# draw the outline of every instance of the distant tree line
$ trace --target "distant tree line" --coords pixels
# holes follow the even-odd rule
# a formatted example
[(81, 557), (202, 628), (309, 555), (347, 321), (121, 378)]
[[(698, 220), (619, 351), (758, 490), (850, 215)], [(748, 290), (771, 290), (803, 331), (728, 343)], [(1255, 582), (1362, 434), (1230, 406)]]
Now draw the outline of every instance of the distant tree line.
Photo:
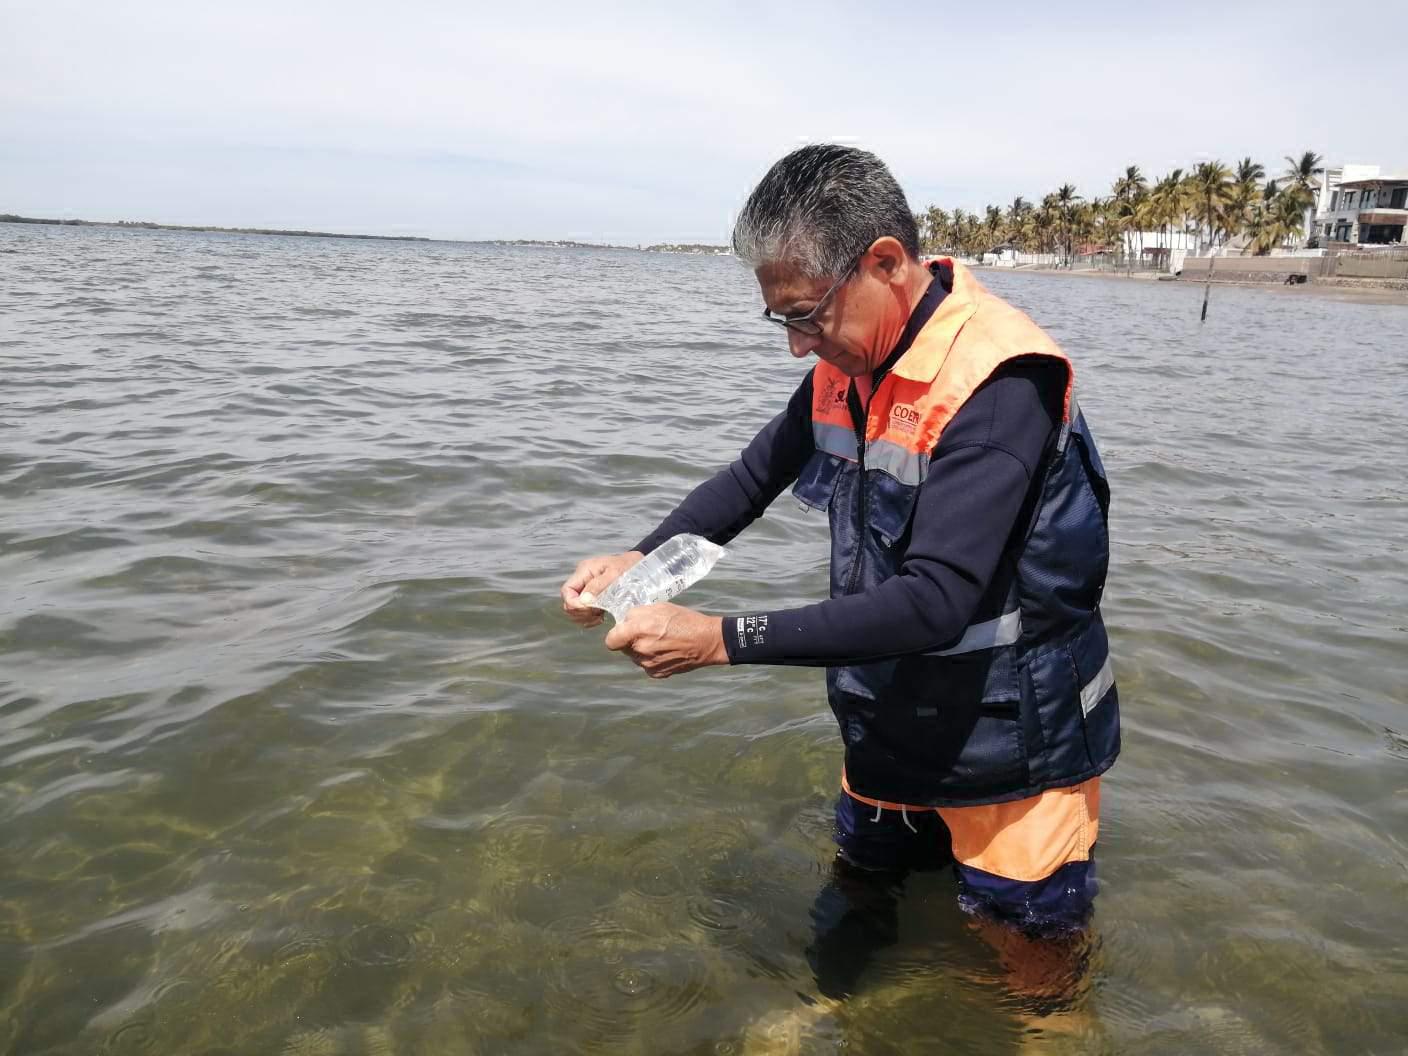
[(467, 244), (476, 245), (488, 245), (509, 247), (595, 249), (624, 249), (629, 247), (598, 243), (591, 243), (569, 240), (519, 239), (492, 239), (471, 241)]
[(1127, 234), (1140, 243), (1143, 231), (1165, 231), (1170, 246), (1174, 232), (1187, 232), (1211, 250), (1239, 236), (1247, 240), (1243, 251), (1265, 256), (1274, 248), (1292, 245), (1304, 235), (1305, 215), (1315, 201), (1314, 177), (1323, 171), (1323, 156), (1307, 150), (1298, 157), (1286, 156), (1286, 169), (1280, 176), (1268, 179), (1265, 167), (1248, 157), (1231, 169), (1220, 161), (1200, 162), (1190, 171), (1176, 169), (1151, 183), (1134, 164), (1113, 182), (1109, 194), (1085, 199), (1068, 182), (1035, 203), (1019, 196), (1007, 208), (990, 204), (981, 214), (932, 206), (916, 215), (925, 251), (975, 256), (1005, 244), (1027, 252), (1053, 254), (1069, 262), (1079, 246), (1083, 251), (1110, 252), (1125, 245)]
[(662, 243), (644, 247), (645, 251), (713, 255), (732, 255), (731, 247), (721, 245), (689, 243), (682, 244)]
[(25, 217), (13, 214), (0, 214), (0, 223), (44, 224), (51, 225), (133, 228), (156, 230), (292, 236), (302, 237), (341, 238), (427, 242), (432, 240), (424, 237), (335, 233), (319, 231), (161, 224), (149, 221), (130, 221), (126, 220), (113, 222), (91, 221), (79, 219), (60, 219)]

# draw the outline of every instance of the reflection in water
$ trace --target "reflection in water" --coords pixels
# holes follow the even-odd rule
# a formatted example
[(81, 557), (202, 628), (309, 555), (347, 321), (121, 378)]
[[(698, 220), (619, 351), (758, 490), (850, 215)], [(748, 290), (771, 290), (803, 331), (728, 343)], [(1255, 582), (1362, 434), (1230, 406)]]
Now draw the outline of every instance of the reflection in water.
[(843, 998), (853, 993), (863, 972), (877, 951), (893, 945), (898, 939), (898, 901), (903, 889), (905, 873), (901, 871), (873, 870), (857, 867), (838, 854), (833, 862), (831, 879), (818, 895), (812, 906), (813, 940), (806, 952), (820, 991), (826, 997)]
[[(830, 878), (811, 905), (813, 937), (806, 951), (820, 994), (839, 1001), (865, 991), (867, 971), (878, 954), (900, 942), (900, 912), (911, 871), (858, 868), (839, 853), (832, 863)], [(968, 912), (969, 928), (997, 955), (1001, 981), (1009, 1000), (1003, 1003), (1027, 1015), (1046, 1016), (1075, 1010), (1088, 988), (1088, 973), (1097, 939), (1091, 926), (1056, 929), (1025, 929), (978, 912)], [(941, 965), (911, 961), (898, 970), (900, 975), (934, 973)], [(947, 876), (945, 885), (957, 894), (957, 883)], [(893, 974), (879, 973), (880, 979), (893, 983)]]
[(561, 1029), (587, 1037), (594, 1043), (619, 1043), (635, 1036), (658, 1036), (674, 1022), (690, 1016), (713, 992), (709, 970), (703, 955), (686, 947), (662, 944), (645, 934), (631, 932), (610, 920), (600, 919), (560, 922), (551, 929), (552, 940), (546, 953), (556, 972), (546, 996), (550, 1011), (560, 1017)]
[[(0, 226), (0, 562), (0, 1053), (85, 1056), (94, 1052), (420, 1054), (973, 1052), (1394, 1052), (1408, 1032), (1408, 964), (1402, 942), (1404, 695), (1401, 658), (1408, 570), (1402, 543), (1406, 312), (1228, 289), (1216, 318), (1198, 327), (1195, 292), (1175, 285), (991, 274), (984, 279), (1050, 327), (1072, 353), (1115, 483), (1107, 613), (1127, 726), (1125, 755), (1105, 785), (1098, 940), (1035, 944), (962, 913), (950, 871), (910, 872), (889, 902), (847, 895), (831, 871), (839, 750), (816, 671), (715, 670), (655, 684), (560, 619), (552, 597), (573, 559), (639, 539), (686, 489), (728, 459), (786, 401), (802, 369), (756, 321), (756, 290), (744, 269), (714, 257)], [(825, 595), (826, 527), (781, 501), (684, 600), (715, 613), (798, 604)]]

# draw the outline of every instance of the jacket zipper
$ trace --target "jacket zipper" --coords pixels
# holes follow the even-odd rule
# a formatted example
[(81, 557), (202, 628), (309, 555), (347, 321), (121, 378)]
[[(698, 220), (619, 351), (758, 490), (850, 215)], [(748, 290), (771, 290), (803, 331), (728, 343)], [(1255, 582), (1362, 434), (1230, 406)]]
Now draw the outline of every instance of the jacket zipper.
[[(863, 554), (866, 526), (866, 483), (865, 462), (866, 440), (865, 436), (868, 413), (868, 407), (863, 408), (853, 380), (848, 392), (848, 406), (857, 443), (859, 500), (857, 534), (852, 567), (845, 594), (854, 594)], [(872, 386), (872, 400), (874, 397), (874, 387)]]
[[(855, 554), (845, 594), (854, 594), (860, 570), (867, 527), (866, 510), (866, 474), (865, 470), (866, 432), (868, 421), (868, 404), (862, 408), (857, 388), (853, 380), (848, 391), (848, 406), (857, 442), (859, 485), (858, 530)], [(890, 365), (887, 363), (877, 370), (872, 379), (870, 402), (874, 401), (879, 388), (888, 374)]]
[[(866, 448), (865, 432), (868, 421), (868, 404), (862, 408), (857, 390), (853, 379), (847, 394), (847, 402), (856, 436), (858, 460), (860, 507), (858, 513), (858, 533), (855, 554), (845, 594), (854, 593), (859, 574), (867, 525), (866, 518), (865, 456)], [(880, 387), (892, 368), (909, 348), (912, 341), (902, 339), (900, 347), (894, 348), (885, 362), (873, 373), (870, 402), (874, 401)], [(935, 271), (936, 278), (940, 281), (944, 297), (952, 288), (952, 273), (950, 269), (947, 282)], [(942, 295), (924, 317), (925, 323), (943, 299)]]

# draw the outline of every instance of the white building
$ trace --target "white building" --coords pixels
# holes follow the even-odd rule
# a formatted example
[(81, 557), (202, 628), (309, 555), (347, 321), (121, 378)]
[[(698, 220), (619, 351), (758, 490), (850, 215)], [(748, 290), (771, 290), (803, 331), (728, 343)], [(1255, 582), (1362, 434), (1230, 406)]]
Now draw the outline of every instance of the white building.
[(1327, 169), (1321, 186), (1313, 233), (1321, 245), (1379, 245), (1405, 242), (1405, 227), (1408, 223), (1408, 171), (1385, 172), (1376, 165), (1347, 165), (1340, 169)]
[[(1332, 198), (1338, 191), (1343, 178), (1344, 167), (1325, 167), (1320, 174), (1320, 181), (1316, 191), (1313, 213), (1309, 218), (1306, 234), (1308, 238), (1323, 243), (1327, 235), (1325, 227), (1329, 215)], [(1373, 175), (1369, 170), (1377, 167), (1350, 165), (1351, 170), (1366, 170), (1365, 175)]]
[(1186, 257), (1200, 254), (1200, 232), (1183, 229), (1180, 225), (1175, 225), (1170, 229), (1164, 228), (1149, 231), (1124, 233), (1124, 253), (1140, 262), (1142, 267), (1173, 273), (1181, 270)]

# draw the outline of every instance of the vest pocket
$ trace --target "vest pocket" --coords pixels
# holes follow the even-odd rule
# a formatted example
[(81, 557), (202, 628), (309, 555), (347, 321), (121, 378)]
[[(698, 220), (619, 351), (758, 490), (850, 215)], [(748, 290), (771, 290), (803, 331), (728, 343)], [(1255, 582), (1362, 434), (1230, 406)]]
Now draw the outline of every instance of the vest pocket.
[(886, 694), (892, 681), (898, 660), (887, 660), (827, 669), (835, 688), (843, 693), (868, 701), (878, 701)]
[(845, 463), (843, 458), (818, 450), (803, 467), (792, 490), (793, 495), (803, 507), (824, 511), (829, 508)]
[(1036, 710), (1045, 746), (1042, 779), (1057, 780), (1083, 773), (1109, 759), (1118, 748), (1118, 715), (1105, 631), (1097, 613), (1078, 633), (1030, 658), (1028, 664)]
[(1067, 648), (1075, 671), (1080, 714), (1085, 743), (1091, 765), (1100, 765), (1113, 757), (1119, 746), (1118, 700), (1103, 621), (1097, 613), (1090, 625), (1071, 640)]
[(883, 546), (891, 547), (907, 533), (917, 496), (918, 487), (901, 483), (888, 473), (877, 470), (867, 470), (866, 479), (867, 524)]
[(907, 714), (902, 736), (907, 744), (896, 749), (917, 754), (939, 794), (977, 794), (1019, 788), (1027, 783), (1027, 754), (1020, 713), (1020, 689), (1011, 649), (1001, 648), (976, 655), (956, 658), (919, 657), (901, 662), (887, 707)]

